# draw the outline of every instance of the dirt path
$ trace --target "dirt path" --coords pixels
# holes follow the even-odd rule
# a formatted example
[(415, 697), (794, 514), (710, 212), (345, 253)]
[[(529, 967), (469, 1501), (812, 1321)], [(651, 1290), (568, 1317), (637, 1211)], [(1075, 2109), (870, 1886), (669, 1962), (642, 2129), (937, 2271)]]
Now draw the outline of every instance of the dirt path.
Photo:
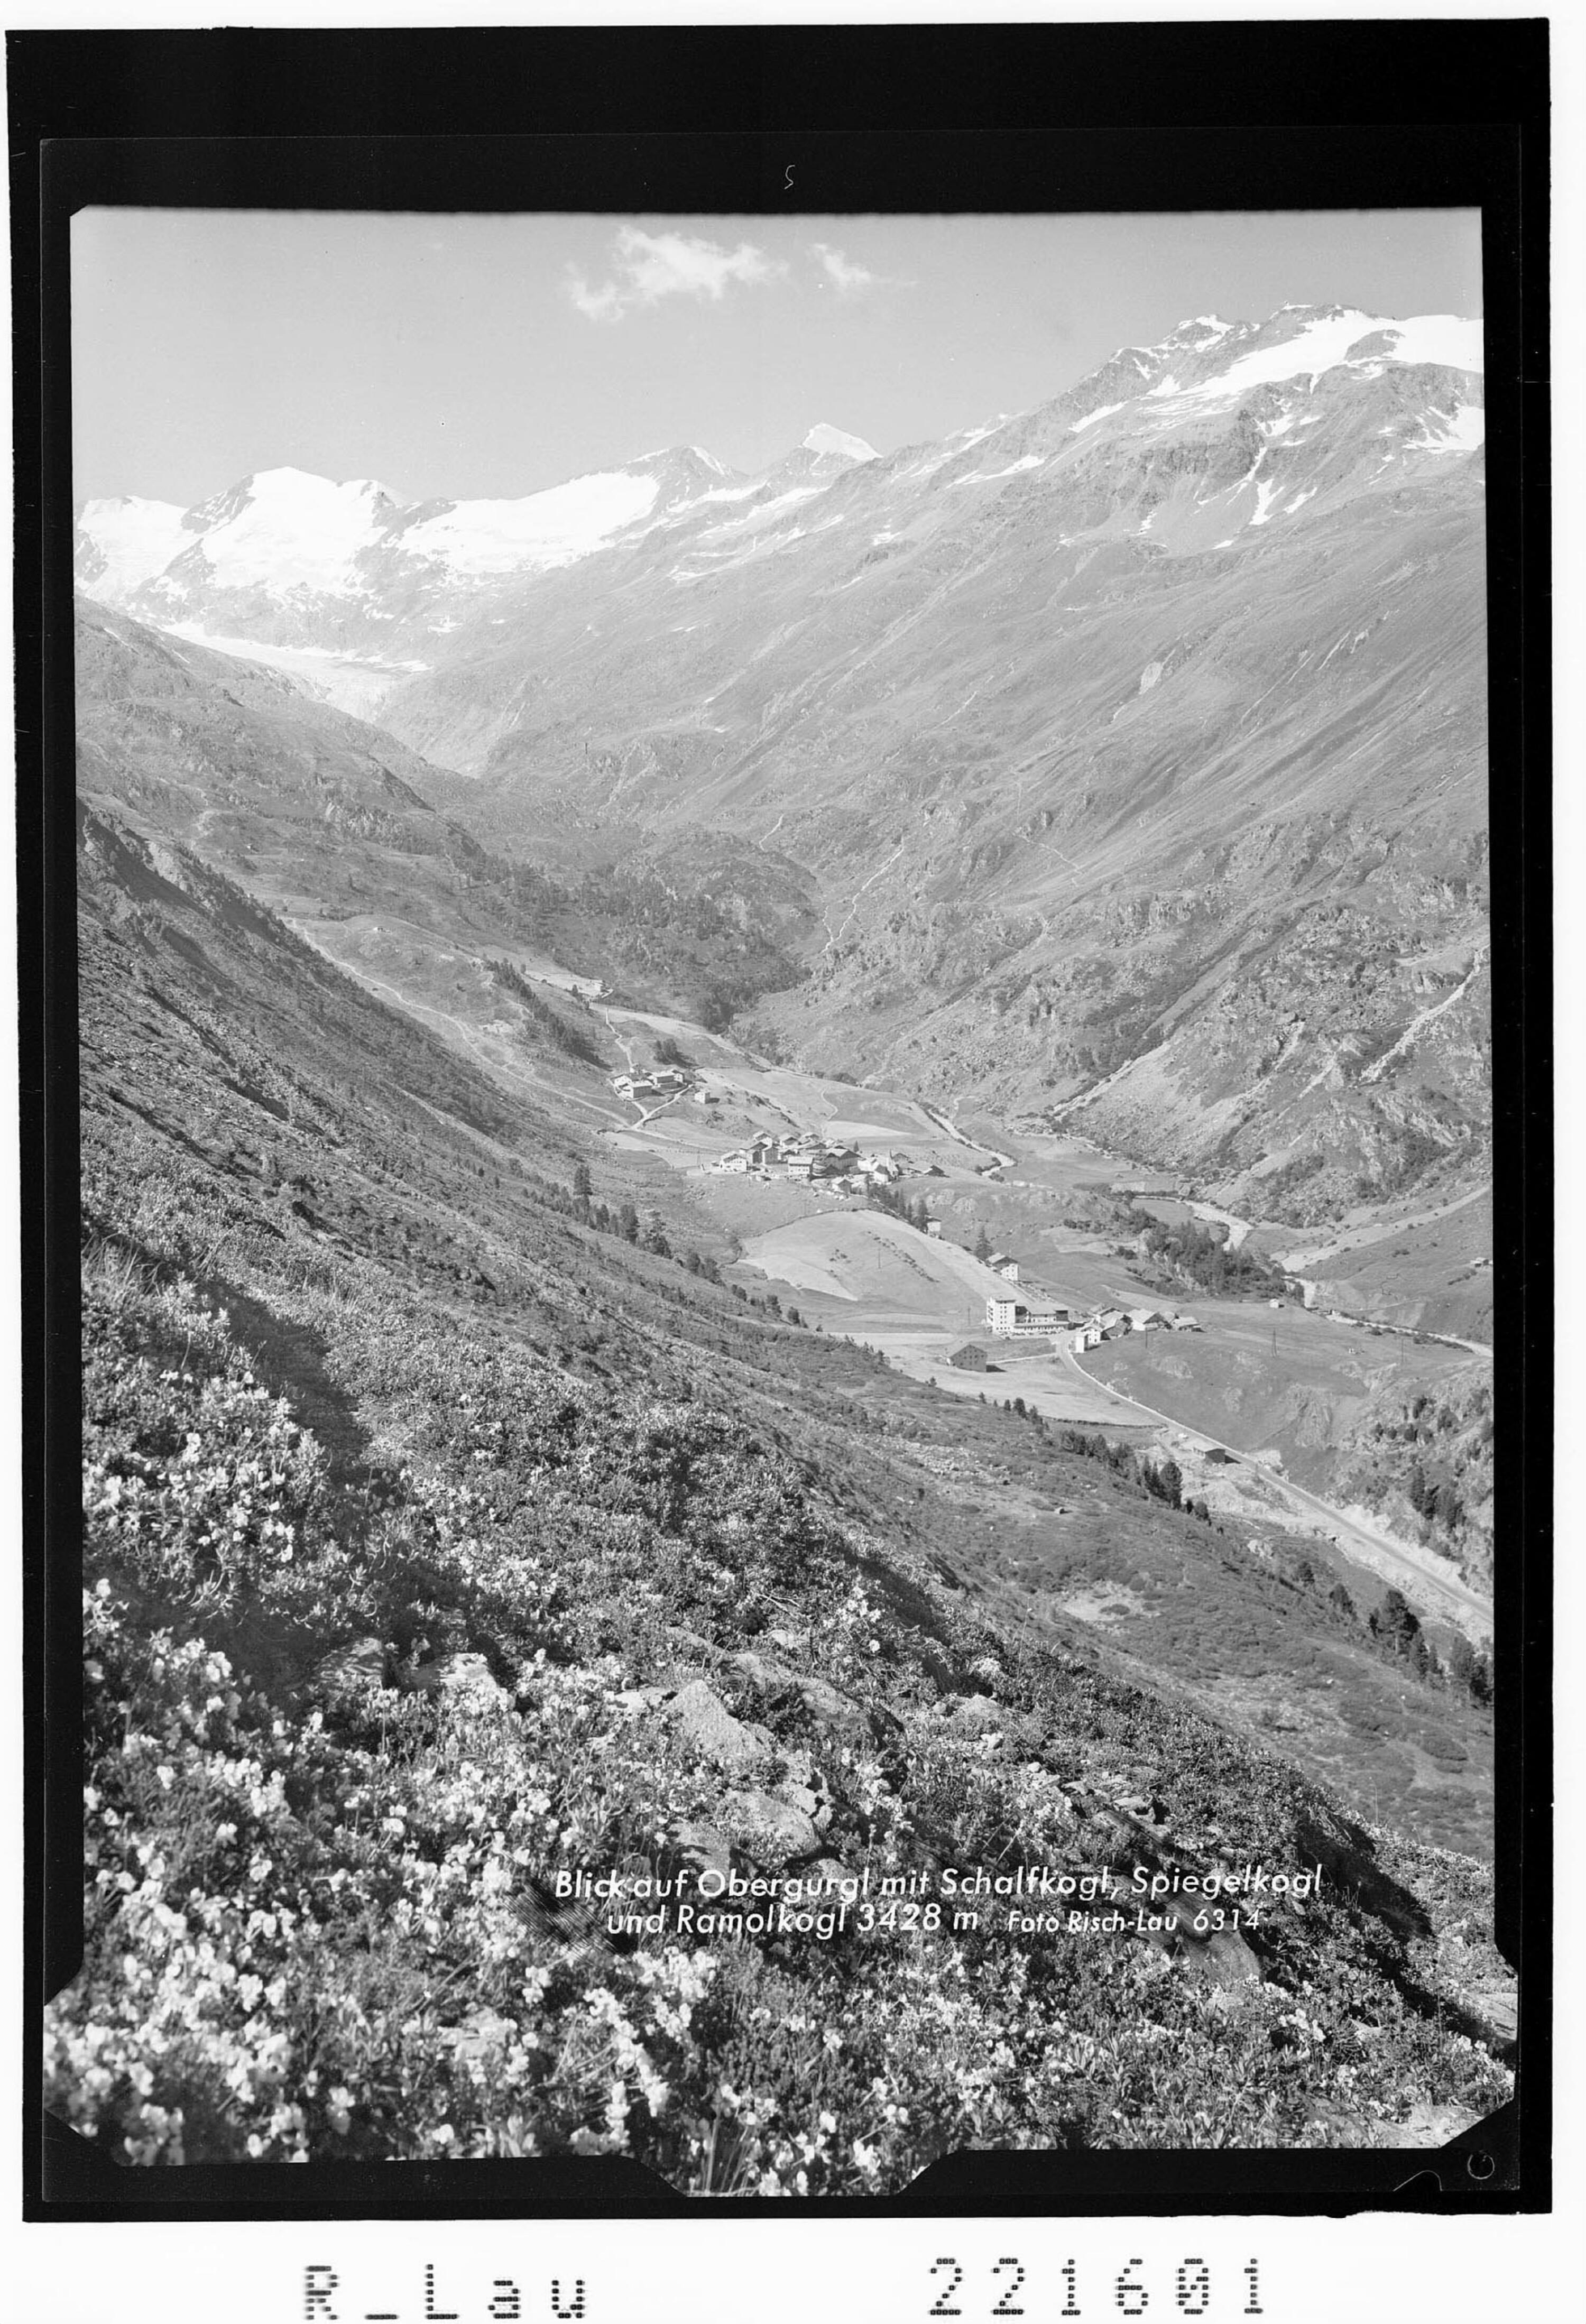
[(1287, 1272), (1297, 1273), (1309, 1270), (1345, 1252), (1389, 1240), (1398, 1233), (1437, 1222), (1491, 1194), (1490, 1180), (1439, 1207), (1387, 1221), (1376, 1220), (1334, 1234), (1325, 1243), (1274, 1253), (1275, 1260)]
[(610, 1009), (603, 1006), (599, 1011), (611, 1033), (622, 1049), (630, 1073), (635, 1069), (632, 1044), (628, 1038), (617, 1030)]

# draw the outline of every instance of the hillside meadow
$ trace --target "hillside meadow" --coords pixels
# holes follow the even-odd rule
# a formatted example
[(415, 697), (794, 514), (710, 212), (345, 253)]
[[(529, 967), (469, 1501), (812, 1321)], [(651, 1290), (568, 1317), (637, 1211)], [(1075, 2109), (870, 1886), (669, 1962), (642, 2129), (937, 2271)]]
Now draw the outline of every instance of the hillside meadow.
[[(1376, 1817), (1303, 1765), (1306, 1738), (1255, 1736), (1205, 1707), (1229, 1673), (1281, 1687), (1321, 1619), (1304, 1587), (1246, 1571), (1214, 1526), (1151, 1493), (1134, 1464), (992, 1404), (951, 1402), (835, 1337), (808, 1332), (639, 1214), (628, 1157), (600, 1157), (584, 1194), (578, 1135), (366, 995), (223, 875), (90, 804), (81, 815), (85, 1867), (84, 1969), (47, 2013), (47, 2104), (127, 2163), (623, 2153), (695, 2195), (882, 2195), (955, 2147), (1374, 2145), (1464, 2126), (1509, 2095), (1510, 1979), (1491, 1942), (1491, 1875), (1419, 1827), (1413, 1783)], [(577, 1872), (657, 1881), (904, 1882), (939, 1900), (945, 1873), (1028, 1864), (1077, 1884), (1262, 1867), (1322, 1876), (1247, 1925), (1019, 1932), (928, 1916), (746, 1935), (620, 1929), (576, 1889)], [(1059, 1603), (1102, 1574), (1158, 1614), (1116, 1646)], [(1445, 1732), (1474, 1714), (1427, 1687), (1415, 1716)], [(1036, 1594), (1021, 1589), (1023, 1554), (1061, 1537)]]

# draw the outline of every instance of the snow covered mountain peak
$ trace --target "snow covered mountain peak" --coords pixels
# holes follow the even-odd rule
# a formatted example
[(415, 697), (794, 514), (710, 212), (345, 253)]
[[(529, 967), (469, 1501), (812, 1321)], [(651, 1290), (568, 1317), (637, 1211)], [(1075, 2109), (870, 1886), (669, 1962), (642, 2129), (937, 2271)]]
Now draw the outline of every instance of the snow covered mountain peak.
[(76, 576), (88, 594), (167, 629), (280, 650), (369, 658), (395, 668), (475, 621), (500, 629), (539, 576), (642, 543), (641, 562), (663, 560), (671, 587), (765, 564), (818, 534), (845, 554), (850, 539), (896, 575), (899, 539), (924, 540), (981, 508), (1011, 512), (1069, 542), (1083, 534), (1133, 542), (1136, 555), (1203, 555), (1275, 538), (1294, 517), (1309, 525), (1357, 496), (1455, 466), (1482, 443), (1480, 323), (1445, 314), (1392, 318), (1353, 307), (1290, 305), (1259, 323), (1194, 315), (1151, 347), (1128, 346), (1047, 404), (881, 456), (866, 440), (823, 420), (775, 466), (750, 478), (695, 444), (676, 444), (518, 498), (405, 501), (372, 477), (336, 482), (287, 465), (261, 470), (190, 510), (136, 497), (88, 503), (78, 522)]
[(1237, 397), (1254, 386), (1303, 375), (1314, 377), (1349, 361), (1434, 365), (1480, 374), (1483, 365), (1481, 322), (1447, 315), (1423, 315), (1401, 320), (1373, 315), (1360, 309), (1332, 307), (1288, 309), (1255, 332), (1233, 364), (1202, 383), (1203, 391)]
[(857, 462), (873, 461), (880, 456), (872, 447), (863, 439), (825, 423), (816, 423), (803, 438), (800, 448), (808, 450), (819, 456), (835, 456)]
[(76, 576), (78, 586), (107, 603), (117, 603), (161, 572), (189, 542), (191, 536), (183, 530), (186, 512), (179, 505), (134, 494), (88, 500), (78, 513)]
[(77, 548), (78, 585), (106, 603), (129, 606), (166, 625), (197, 622), (222, 634), (280, 618), (299, 627), (326, 607), (383, 619), (378, 605), (392, 595), (456, 585), (466, 588), (572, 562), (717, 490), (735, 474), (702, 447), (685, 445), (647, 454), (620, 468), (588, 474), (521, 498), (408, 503), (374, 478), (337, 481), (287, 465), (256, 471), (191, 509), (135, 499), (89, 502), (79, 516)]
[[(1314, 391), (1323, 379), (1340, 372), (1366, 382), (1413, 366), (1431, 366), (1480, 377), (1482, 367), (1482, 322), (1449, 314), (1396, 318), (1342, 306), (1290, 304), (1260, 323), (1227, 322), (1213, 315), (1187, 319), (1151, 347), (1120, 347), (1100, 368), (1077, 383), (1058, 401), (1071, 433), (1088, 429), (1121, 413), (1117, 427), (1131, 425), (1136, 405), (1154, 427), (1231, 412), (1256, 391), (1286, 384), (1301, 392)], [(1478, 386), (1466, 392), (1473, 406), (1480, 401)]]

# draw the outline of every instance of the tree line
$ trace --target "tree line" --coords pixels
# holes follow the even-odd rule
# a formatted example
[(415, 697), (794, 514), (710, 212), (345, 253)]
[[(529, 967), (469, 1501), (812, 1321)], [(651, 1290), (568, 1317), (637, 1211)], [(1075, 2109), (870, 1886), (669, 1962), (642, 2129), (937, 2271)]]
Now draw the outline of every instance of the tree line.
[(1245, 1294), (1268, 1296), (1283, 1291), (1284, 1277), (1265, 1260), (1243, 1249), (1230, 1249), (1225, 1240), (1192, 1218), (1176, 1225), (1151, 1217), (1140, 1231), (1145, 1251), (1214, 1296)]

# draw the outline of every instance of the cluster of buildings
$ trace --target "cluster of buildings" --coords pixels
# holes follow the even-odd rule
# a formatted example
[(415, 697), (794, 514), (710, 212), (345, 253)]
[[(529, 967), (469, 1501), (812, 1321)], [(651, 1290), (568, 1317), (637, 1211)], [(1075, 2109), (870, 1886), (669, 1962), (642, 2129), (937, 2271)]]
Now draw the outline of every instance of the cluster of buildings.
[(1158, 1309), (1144, 1307), (1128, 1311), (1113, 1307), (1103, 1310), (1083, 1322), (1074, 1332), (1072, 1345), (1076, 1354), (1132, 1333), (1159, 1330), (1185, 1330), (1198, 1332), (1203, 1329), (1194, 1316), (1185, 1314), (1170, 1314)]
[(876, 1185), (891, 1182), (908, 1174), (910, 1166), (898, 1155), (887, 1153), (862, 1154), (854, 1143), (825, 1140), (807, 1132), (785, 1138), (766, 1134), (755, 1138), (750, 1145), (724, 1152), (714, 1166), (717, 1172), (726, 1174), (754, 1174), (767, 1179), (779, 1170), (790, 1180), (823, 1184), (837, 1194), (864, 1194)]
[[(1067, 1306), (1056, 1304), (1038, 1308), (1030, 1307), (1010, 1296), (993, 1296), (986, 1302), (986, 1325), (994, 1335), (1009, 1337), (1050, 1337), (1071, 1332), (1073, 1351), (1079, 1353), (1133, 1332), (1161, 1330), (1201, 1330), (1198, 1321), (1189, 1314), (1170, 1314), (1154, 1308), (1105, 1309), (1077, 1323)], [(989, 1264), (997, 1266), (996, 1255)]]
[(641, 1103), (677, 1096), (688, 1087), (692, 1077), (687, 1071), (672, 1066), (659, 1066), (643, 1074), (624, 1074), (614, 1077), (611, 1084), (616, 1094), (622, 1098)]

